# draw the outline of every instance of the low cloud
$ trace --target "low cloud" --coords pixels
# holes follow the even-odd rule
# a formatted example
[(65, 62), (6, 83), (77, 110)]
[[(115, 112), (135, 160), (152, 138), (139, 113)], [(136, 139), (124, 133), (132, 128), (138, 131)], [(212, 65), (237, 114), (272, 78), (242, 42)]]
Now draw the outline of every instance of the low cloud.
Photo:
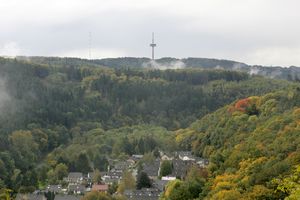
[(185, 64), (181, 61), (174, 61), (167, 63), (159, 63), (154, 60), (152, 60), (146, 63), (143, 63), (143, 67), (146, 68), (158, 69), (162, 70), (171, 69), (181, 69), (185, 68)]
[(251, 67), (249, 73), (251, 75), (255, 75), (259, 74), (260, 70), (259, 68), (255, 67)]

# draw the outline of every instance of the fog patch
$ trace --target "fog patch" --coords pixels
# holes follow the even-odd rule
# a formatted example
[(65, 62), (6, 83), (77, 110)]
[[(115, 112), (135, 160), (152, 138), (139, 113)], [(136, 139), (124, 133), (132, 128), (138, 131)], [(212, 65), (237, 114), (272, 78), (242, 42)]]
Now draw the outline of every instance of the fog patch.
[(182, 69), (186, 67), (186, 65), (181, 61), (172, 61), (168, 63), (159, 63), (154, 60), (152, 60), (150, 61), (145, 63), (144, 62), (142, 66), (145, 68), (160, 69), (160, 70), (173, 69)]
[(259, 74), (260, 70), (259, 68), (255, 67), (251, 67), (249, 73), (251, 75), (255, 75)]
[(237, 63), (233, 65), (232, 69), (238, 71), (242, 70), (244, 66), (244, 64), (238, 63)]
[(224, 68), (219, 65), (218, 64), (215, 68), (215, 69), (220, 70), (224, 70)]

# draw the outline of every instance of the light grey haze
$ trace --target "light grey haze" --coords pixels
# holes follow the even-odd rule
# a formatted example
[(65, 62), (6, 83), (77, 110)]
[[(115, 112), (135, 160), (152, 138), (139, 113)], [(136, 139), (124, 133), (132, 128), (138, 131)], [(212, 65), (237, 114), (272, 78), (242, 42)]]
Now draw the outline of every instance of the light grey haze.
[(0, 0), (0, 55), (14, 56), (19, 55), (67, 56), (89, 58), (89, 32), (91, 32), (92, 58), (117, 57), (131, 56), (136, 57), (151, 57), (151, 49), (149, 45), (151, 41), (151, 33), (155, 32), (157, 46), (156, 51), (156, 58), (163, 57), (202, 57), (230, 59), (245, 62), (249, 64), (276, 65), (288, 66), (293, 65), (300, 65), (300, 28), (299, 24), (300, 14), (300, 1), (295, 0), (150, 0), (39, 0)]

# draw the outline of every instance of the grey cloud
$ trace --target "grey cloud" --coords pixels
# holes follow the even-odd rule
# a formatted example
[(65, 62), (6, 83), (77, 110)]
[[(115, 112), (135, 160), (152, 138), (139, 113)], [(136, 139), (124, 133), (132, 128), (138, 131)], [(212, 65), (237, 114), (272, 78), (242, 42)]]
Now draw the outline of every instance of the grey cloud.
[[(188, 0), (184, 1), (174, 0), (167, 0), (162, 2), (157, 0), (150, 1), (146, 0), (141, 1), (129, 0), (120, 1), (116, 0), (108, 1), (73, 1), (69, 0), (44, 2), (43, 4), (35, 0), (30, 0), (25, 6), (26, 12), (20, 8), (10, 12), (17, 16), (9, 16), (5, 22), (4, 18), (10, 10), (0, 13), (0, 22), (3, 28), (0, 34), (0, 48), (8, 44), (13, 43), (20, 48), (21, 54), (26, 55), (72, 55), (72, 52), (77, 52), (76, 56), (86, 57), (88, 46), (88, 34), (92, 31), (92, 46), (95, 57), (110, 56), (127, 56), (150, 57), (150, 44), (152, 30), (156, 33), (157, 46), (156, 51), (157, 57), (203, 57), (232, 59), (252, 64), (277, 65), (300, 65), (298, 54), (300, 50), (300, 41), (298, 37), (300, 30), (296, 24), (300, 16), (296, 9), (300, 6), (300, 2), (293, 0), (251, 0), (239, 1), (235, 0), (223, 1), (218, 0), (202, 1)], [(16, 4), (24, 5), (21, 0), (10, 0)]]

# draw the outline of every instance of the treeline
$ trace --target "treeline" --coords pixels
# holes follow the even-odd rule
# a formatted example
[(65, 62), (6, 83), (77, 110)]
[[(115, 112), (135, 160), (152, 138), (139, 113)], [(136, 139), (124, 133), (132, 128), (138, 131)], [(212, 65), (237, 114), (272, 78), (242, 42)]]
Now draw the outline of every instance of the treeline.
[(300, 162), (300, 128), (299, 124), (300, 114), (300, 88), (296, 89), (276, 92), (259, 97), (255, 96), (239, 100), (217, 111), (202, 118), (194, 123), (187, 129), (177, 131), (176, 136), (177, 143), (183, 148), (192, 150), (194, 154), (205, 157), (210, 159), (208, 183), (207, 181), (198, 194), (198, 199), (283, 199), (291, 194), (297, 200), (300, 196), (296, 193), (300, 186), (294, 183), (299, 179), (291, 179), (289, 174), (293, 174)]

